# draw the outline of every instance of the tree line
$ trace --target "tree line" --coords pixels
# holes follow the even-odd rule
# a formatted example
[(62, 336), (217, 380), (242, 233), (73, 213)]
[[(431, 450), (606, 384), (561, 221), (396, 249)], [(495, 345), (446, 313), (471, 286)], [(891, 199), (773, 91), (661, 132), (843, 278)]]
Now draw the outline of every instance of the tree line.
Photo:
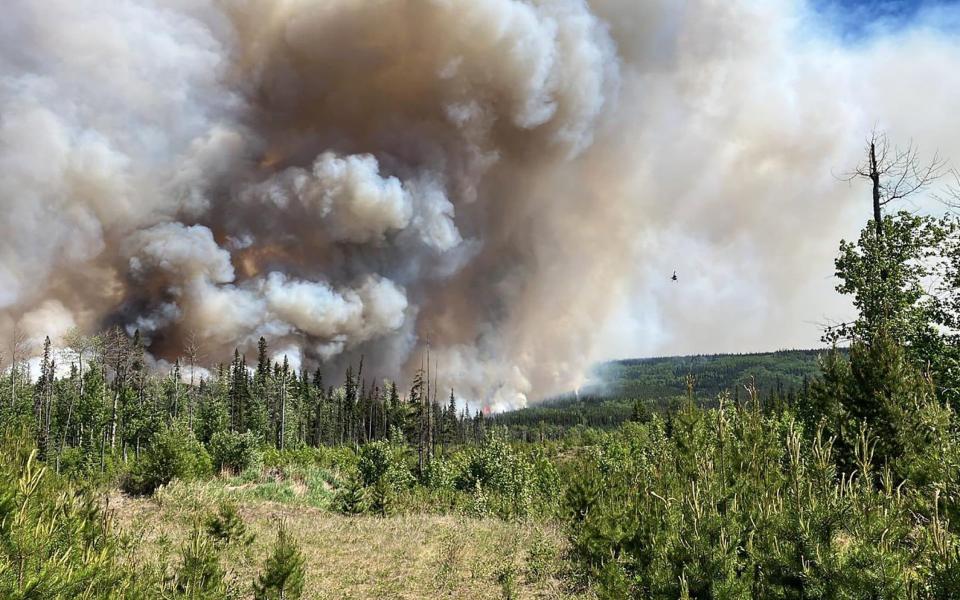
[[(326, 385), (319, 367), (312, 373), (292, 368), (287, 357), (272, 361), (266, 339), (259, 339), (255, 366), (249, 366), (245, 355), (237, 348), (231, 362), (207, 371), (199, 371), (199, 346), (191, 340), (184, 349), (185, 360), (177, 359), (166, 374), (149, 369), (142, 336), (114, 327), (96, 336), (85, 336), (75, 330), (66, 336), (59, 349), (46, 337), (35, 382), (28, 369), (22, 340), (11, 344), (13, 360), (0, 386), (0, 397), (7, 398), (0, 408), (0, 419), (7, 424), (20, 422), (34, 432), (40, 458), (56, 463), (58, 470), (63, 459), (104, 470), (111, 460), (126, 461), (139, 456), (145, 445), (161, 430), (179, 423), (206, 445), (219, 432), (246, 433), (279, 450), (308, 446), (357, 445), (398, 435), (418, 449), (419, 469), (425, 469), (438, 447), (475, 442), (484, 438), (485, 418), (480, 410), (471, 415), (465, 407), (460, 408), (453, 390), (442, 400), (436, 380), (427, 366), (416, 370), (411, 388), (403, 394), (394, 381), (366, 379), (362, 357), (356, 370), (348, 365), (342, 385)], [(58, 375), (58, 359), (70, 363), (66, 374)]]

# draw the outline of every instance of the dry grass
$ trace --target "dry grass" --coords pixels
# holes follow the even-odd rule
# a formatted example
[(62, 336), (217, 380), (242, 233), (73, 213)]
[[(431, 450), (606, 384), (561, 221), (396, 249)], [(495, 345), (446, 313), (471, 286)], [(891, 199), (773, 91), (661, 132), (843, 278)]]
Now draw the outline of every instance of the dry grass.
[[(277, 523), (282, 519), (299, 542), (306, 558), (307, 580), (305, 599), (546, 598), (579, 598), (564, 587), (562, 576), (564, 547), (562, 535), (553, 527), (447, 515), (411, 514), (383, 518), (371, 516), (344, 516), (316, 508), (243, 498), (238, 504), (241, 515), (256, 539), (250, 547), (227, 547), (220, 559), (234, 588), (246, 592), (276, 538)], [(215, 507), (222, 491), (199, 485), (174, 484), (151, 499), (135, 499), (120, 495), (111, 496), (110, 509), (130, 543), (130, 560), (140, 569), (170, 568), (195, 522)]]

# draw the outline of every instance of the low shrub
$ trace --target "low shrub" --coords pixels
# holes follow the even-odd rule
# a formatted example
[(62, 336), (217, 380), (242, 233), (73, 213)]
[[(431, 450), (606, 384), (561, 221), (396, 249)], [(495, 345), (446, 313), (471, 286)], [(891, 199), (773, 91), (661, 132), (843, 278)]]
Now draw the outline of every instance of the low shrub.
[(209, 451), (214, 467), (217, 471), (229, 470), (234, 473), (241, 473), (251, 468), (258, 467), (262, 461), (262, 455), (259, 449), (259, 439), (251, 432), (239, 433), (231, 431), (221, 431), (213, 434), (209, 444)]
[(180, 425), (162, 429), (154, 435), (147, 450), (135, 463), (123, 482), (124, 491), (137, 495), (150, 495), (159, 487), (168, 483), (174, 479), (189, 480), (207, 475), (212, 471), (211, 459), (204, 448), (197, 440), (189, 429)]
[(408, 448), (404, 445), (381, 440), (365, 444), (360, 450), (357, 468), (364, 486), (373, 486), (383, 483), (397, 490), (403, 489), (411, 486), (415, 483), (415, 479), (408, 465)]

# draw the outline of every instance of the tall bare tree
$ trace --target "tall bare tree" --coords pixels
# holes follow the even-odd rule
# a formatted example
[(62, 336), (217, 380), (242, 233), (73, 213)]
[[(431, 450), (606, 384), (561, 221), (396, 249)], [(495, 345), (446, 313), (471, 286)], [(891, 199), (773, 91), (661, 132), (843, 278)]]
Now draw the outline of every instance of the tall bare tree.
[(201, 340), (196, 331), (190, 331), (185, 339), (183, 352), (188, 362), (190, 373), (190, 388), (188, 392), (188, 422), (191, 429), (193, 426), (193, 421), (196, 395), (195, 382), (195, 373), (198, 363), (202, 361), (205, 356)]
[(109, 436), (111, 448), (115, 449), (119, 417), (119, 404), (130, 366), (131, 350), (131, 342), (125, 331), (116, 325), (103, 335), (103, 346), (104, 366), (109, 366), (113, 371), (113, 397), (112, 401)]
[(914, 231), (922, 222), (909, 223), (910, 215), (900, 215), (884, 220), (884, 209), (893, 203), (906, 199), (925, 190), (946, 173), (946, 161), (936, 154), (928, 162), (921, 159), (917, 148), (912, 142), (903, 148), (892, 145), (884, 133), (874, 131), (868, 139), (864, 150), (865, 158), (855, 169), (844, 177), (845, 181), (866, 180), (871, 184), (872, 230), (865, 228), (856, 244), (841, 242), (841, 253), (835, 263), (841, 283), (837, 288), (843, 294), (853, 294), (861, 317), (857, 323), (841, 323), (825, 327), (824, 340), (834, 342), (850, 339), (853, 335), (862, 335), (880, 324), (889, 324), (896, 313), (902, 313), (902, 305), (915, 306), (920, 297), (909, 299), (904, 296), (905, 290), (916, 291), (918, 286), (903, 279), (917, 268), (907, 256), (909, 250), (915, 247), (922, 232)]
[(20, 328), (19, 324), (15, 323), (11, 332), (8, 345), (10, 357), (10, 408), (13, 409), (15, 405), (20, 366), (28, 347), (28, 341), (25, 332)]
[(418, 454), (418, 474), (421, 478), (425, 472), (427, 461), (427, 441), (426, 437), (427, 428), (426, 417), (427, 413), (426, 406), (426, 372), (422, 362), (415, 374), (409, 396), (409, 400), (415, 416), (417, 420)]
[(873, 215), (876, 234), (879, 238), (883, 238), (882, 209), (892, 202), (906, 198), (923, 190), (946, 173), (946, 161), (937, 154), (929, 161), (925, 162), (920, 159), (917, 147), (912, 142), (905, 147), (892, 146), (884, 133), (874, 131), (869, 139), (865, 150), (866, 158), (855, 170), (847, 176), (847, 180), (864, 179), (871, 181)]
[(72, 419), (76, 399), (82, 399), (84, 392), (84, 359), (96, 350), (97, 338), (85, 335), (79, 328), (73, 328), (62, 338), (69, 360), (77, 360), (78, 370), (76, 393), (70, 396), (65, 422), (61, 429), (61, 436), (57, 456), (57, 471), (59, 471), (59, 461), (66, 444), (66, 439)]
[(83, 385), (84, 359), (89, 357), (95, 351), (97, 339), (95, 337), (86, 335), (78, 328), (74, 327), (64, 335), (63, 340), (64, 348), (66, 352), (68, 360), (77, 362), (78, 372), (79, 376), (77, 379), (77, 393), (81, 398), (84, 392)]

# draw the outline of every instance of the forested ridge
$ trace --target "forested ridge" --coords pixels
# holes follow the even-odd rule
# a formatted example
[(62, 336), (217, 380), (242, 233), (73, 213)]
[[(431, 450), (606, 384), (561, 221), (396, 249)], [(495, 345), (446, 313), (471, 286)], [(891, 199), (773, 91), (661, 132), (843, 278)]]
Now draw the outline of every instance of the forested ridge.
[(726, 354), (628, 359), (604, 363), (594, 368), (590, 382), (577, 392), (546, 400), (534, 406), (491, 416), (490, 422), (508, 427), (515, 436), (530, 438), (543, 436), (556, 437), (570, 427), (579, 426), (605, 428), (616, 427), (629, 420), (636, 420), (653, 412), (663, 412), (677, 407), (691, 392), (700, 406), (716, 406), (718, 394), (727, 393), (736, 401), (751, 388), (769, 405), (795, 404), (819, 372), (819, 359), (828, 349), (813, 350), (785, 350), (767, 353)]
[(689, 377), (693, 377), (697, 396), (712, 398), (724, 391), (735, 393), (738, 388), (751, 385), (762, 391), (779, 388), (790, 389), (802, 387), (803, 383), (818, 373), (818, 357), (829, 348), (805, 350), (784, 350), (766, 353), (724, 354), (632, 359), (621, 360), (603, 364), (598, 369), (598, 375), (607, 385), (611, 395), (653, 398), (685, 395)]
[(277, 598), (372, 597), (760, 598), (954, 598), (960, 596), (960, 266), (960, 220), (952, 215), (882, 214), (898, 189), (881, 185), (897, 167), (880, 163), (870, 145), (866, 170), (881, 220), (867, 222), (856, 242), (843, 241), (835, 263), (839, 292), (851, 296), (857, 317), (824, 329), (825, 350), (627, 360), (599, 366), (606, 386), (516, 412), (493, 416), (466, 412), (455, 391), (441, 388), (427, 358), (406, 387), (367, 376), (361, 361), (347, 369), (339, 385), (326, 385), (320, 372), (295, 371), (286, 359), (274, 360), (263, 337), (254, 358), (236, 350), (230, 364), (204, 365), (202, 347), (189, 341), (169, 369), (150, 368), (139, 332), (113, 328), (94, 336), (75, 331), (61, 340), (44, 339), (36, 373), (29, 373), (27, 340), (14, 335), (0, 392), (0, 596), (12, 598)]

